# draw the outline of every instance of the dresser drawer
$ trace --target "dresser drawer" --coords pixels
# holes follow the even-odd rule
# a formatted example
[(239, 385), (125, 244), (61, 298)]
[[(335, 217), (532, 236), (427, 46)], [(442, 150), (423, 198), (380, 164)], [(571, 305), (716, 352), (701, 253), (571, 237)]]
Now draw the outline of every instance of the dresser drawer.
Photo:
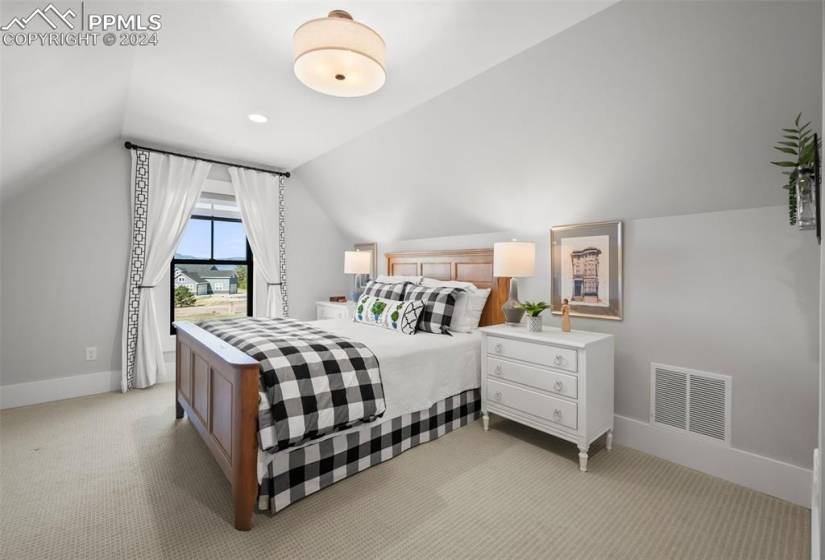
[(545, 395), (529, 390), (492, 380), (488, 378), (487, 383), (487, 400), (491, 403), (499, 404), (515, 410), (524, 412), (551, 422), (576, 430), (577, 426), (577, 405), (568, 401)]
[(574, 376), (542, 369), (524, 364), (511, 362), (488, 356), (487, 361), (487, 374), (490, 379), (502, 378), (507, 380), (537, 388), (542, 390), (559, 394), (573, 399), (577, 398), (577, 385), (578, 379)]
[(577, 372), (577, 350), (536, 343), (489, 336), (487, 340), (487, 352), (491, 355), (511, 358), (553, 367), (573, 372)]

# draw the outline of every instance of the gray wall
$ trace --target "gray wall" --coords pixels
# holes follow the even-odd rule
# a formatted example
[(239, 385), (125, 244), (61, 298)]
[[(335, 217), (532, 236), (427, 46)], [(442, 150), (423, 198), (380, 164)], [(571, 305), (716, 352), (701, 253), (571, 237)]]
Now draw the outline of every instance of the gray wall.
[[(122, 311), (129, 238), (129, 187), (130, 159), (120, 140), (104, 144), (33, 183), (17, 187), (1, 202), (0, 227), (2, 278), (2, 339), (0, 384), (5, 385), (80, 374), (119, 369)], [(299, 182), (287, 182), (287, 221), (288, 281), (292, 315), (303, 319), (314, 318), (314, 301), (333, 293), (345, 293), (350, 281), (343, 273), (343, 251), (351, 246)], [(98, 346), (98, 360), (85, 361), (86, 346)], [(168, 299), (168, 277), (159, 289), (160, 302)], [(264, 300), (263, 290), (255, 290), (258, 309)], [(169, 312), (161, 305), (162, 318)]]
[[(820, 301), (819, 311), (820, 315), (819, 326), (819, 387), (818, 394), (819, 402), (818, 415), (818, 447), (820, 454), (820, 465), (818, 475), (820, 482), (820, 489), (825, 479), (825, 463), (821, 459), (821, 455), (825, 450), (825, 364), (823, 364), (823, 349), (825, 349), (825, 246), (820, 246), (820, 289), (819, 293)], [(821, 490), (818, 497), (819, 519), (819, 528), (812, 527), (812, 536), (814, 540), (812, 546), (814, 550), (818, 550), (821, 558), (825, 553), (825, 517), (822, 513), (825, 506), (825, 497)], [(822, 7), (822, 23), (823, 33), (821, 46), (823, 54), (822, 67), (822, 82), (825, 86), (825, 0), (820, 0)], [(823, 106), (820, 132), (825, 132), (825, 95), (823, 95)], [(825, 215), (825, 202), (820, 201), (821, 215)]]
[[(129, 229), (128, 183), (130, 164), (128, 154), (119, 143), (110, 142), (82, 155), (57, 171), (15, 191), (2, 202), (2, 298), (3, 302), (2, 385), (118, 369), (123, 298), (126, 272)], [(98, 346), (98, 360), (85, 361), (86, 346)]]
[(303, 320), (316, 319), (315, 301), (328, 300), (329, 295), (347, 295), (351, 289), (353, 279), (343, 273), (344, 251), (352, 249), (353, 239), (344, 234), (319, 206), (299, 179), (290, 179), (286, 193), (287, 223), (288, 286), (291, 316)]
[(538, 276), (524, 283), (523, 297), (549, 297), (545, 233), (551, 225), (615, 219), (626, 221), (625, 321), (574, 320), (578, 328), (613, 332), (617, 335), (616, 408), (621, 415), (648, 419), (650, 361), (733, 375), (733, 444), (737, 447), (807, 467), (816, 441), (818, 251), (811, 233), (800, 233), (787, 226), (780, 172), (769, 164), (778, 132), (800, 112), (817, 124), (822, 118), (822, 8), (820, 2), (623, 2), (606, 10), (394, 120), (299, 168), (295, 173), (350, 236), (379, 241), (382, 254), (388, 249), (488, 246), (513, 234), (540, 241)]
[(296, 173), (328, 212), (353, 237), (381, 241), (512, 229), (517, 224), (536, 228), (616, 217), (628, 219), (782, 204), (779, 173), (768, 162), (777, 155), (771, 148), (782, 126), (786, 128), (800, 110), (813, 123), (821, 120), (821, 32), (820, 2), (629, 2), (611, 7), (349, 143), (299, 168)]
[[(573, 318), (573, 328), (615, 334), (615, 413), (647, 421), (649, 417), (650, 362), (655, 362), (730, 375), (733, 379), (732, 418), (732, 446), (809, 468), (817, 434), (818, 308), (819, 251), (814, 234), (787, 227), (784, 206), (624, 221), (624, 320), (620, 322)], [(493, 242), (515, 238), (537, 242), (536, 277), (520, 280), (520, 299), (549, 299), (548, 232), (521, 231), (402, 241), (381, 244), (378, 251), (490, 247)], [(558, 318), (545, 313), (545, 323), (558, 326)]]

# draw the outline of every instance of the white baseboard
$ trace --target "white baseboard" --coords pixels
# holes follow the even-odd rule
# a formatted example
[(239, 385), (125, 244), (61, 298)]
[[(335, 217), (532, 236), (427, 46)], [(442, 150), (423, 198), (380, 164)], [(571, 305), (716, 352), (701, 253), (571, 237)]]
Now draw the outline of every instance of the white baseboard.
[[(615, 414), (615, 442), (659, 457), (664, 459), (794, 503), (806, 507), (811, 508), (813, 472), (808, 469), (738, 449), (705, 441), (672, 431), (658, 428), (647, 422)], [(108, 392), (119, 392), (121, 371), (100, 372), (32, 382), (0, 386), (0, 410)], [(174, 362), (167, 364), (167, 375), (159, 383), (174, 381)]]
[[(63, 377), (39, 381), (0, 386), (0, 409), (6, 409), (85, 396), (108, 392), (119, 392), (121, 388), (121, 370), (107, 371)], [(173, 382), (175, 363), (167, 363), (167, 375), (158, 379), (158, 383)]]
[(656, 427), (647, 422), (615, 414), (614, 438), (617, 444), (636, 449), (737, 484), (780, 498), (807, 508), (811, 508), (812, 470), (797, 466), (736, 448), (705, 441), (672, 431)]

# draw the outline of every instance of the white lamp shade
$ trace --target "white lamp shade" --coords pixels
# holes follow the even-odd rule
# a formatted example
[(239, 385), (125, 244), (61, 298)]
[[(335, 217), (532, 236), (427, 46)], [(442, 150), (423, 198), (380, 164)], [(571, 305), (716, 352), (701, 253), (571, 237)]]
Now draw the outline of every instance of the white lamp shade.
[(535, 244), (531, 242), (513, 241), (508, 242), (498, 242), (494, 244), (494, 258), (493, 273), (495, 277), (529, 277), (534, 275), (535, 263)]
[(380, 89), (386, 81), (385, 60), (385, 44), (380, 35), (366, 25), (352, 20), (347, 12), (337, 11), (330, 12), (329, 17), (312, 20), (301, 25), (294, 33), (294, 71), (297, 78), (304, 84), (312, 89), (325, 94), (342, 97), (355, 97), (367, 95)]
[(371, 253), (362, 251), (345, 251), (344, 272), (348, 274), (369, 274), (371, 271)]

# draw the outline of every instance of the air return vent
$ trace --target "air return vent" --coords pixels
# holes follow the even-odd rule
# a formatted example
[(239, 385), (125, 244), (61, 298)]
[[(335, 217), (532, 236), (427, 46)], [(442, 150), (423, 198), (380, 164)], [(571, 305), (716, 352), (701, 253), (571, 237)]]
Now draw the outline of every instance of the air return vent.
[(728, 376), (653, 363), (651, 367), (651, 384), (652, 388), (651, 409), (651, 422), (666, 428), (689, 432), (700, 436), (729, 444), (730, 432), (730, 408), (731, 378)]

